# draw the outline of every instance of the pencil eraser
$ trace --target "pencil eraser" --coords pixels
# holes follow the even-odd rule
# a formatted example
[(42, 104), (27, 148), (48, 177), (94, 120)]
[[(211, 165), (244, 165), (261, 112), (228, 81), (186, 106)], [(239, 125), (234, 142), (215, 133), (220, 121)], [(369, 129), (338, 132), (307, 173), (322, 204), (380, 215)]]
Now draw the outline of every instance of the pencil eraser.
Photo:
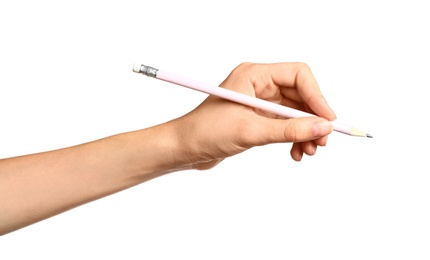
[(140, 73), (141, 72), (141, 68), (142, 64), (138, 63), (137, 63), (135, 64), (134, 64), (133, 68), (133, 72)]

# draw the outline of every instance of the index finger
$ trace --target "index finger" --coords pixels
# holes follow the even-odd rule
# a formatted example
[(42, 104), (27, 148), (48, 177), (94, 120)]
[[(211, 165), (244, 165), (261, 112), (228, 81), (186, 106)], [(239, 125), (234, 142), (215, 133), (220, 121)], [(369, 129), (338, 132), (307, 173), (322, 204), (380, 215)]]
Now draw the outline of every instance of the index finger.
[(316, 80), (309, 66), (304, 63), (279, 63), (270, 65), (271, 77), (273, 82), (280, 87), (295, 88), (303, 101), (315, 114), (328, 120), (335, 120), (336, 116), (333, 110), (329, 106), (321, 92)]

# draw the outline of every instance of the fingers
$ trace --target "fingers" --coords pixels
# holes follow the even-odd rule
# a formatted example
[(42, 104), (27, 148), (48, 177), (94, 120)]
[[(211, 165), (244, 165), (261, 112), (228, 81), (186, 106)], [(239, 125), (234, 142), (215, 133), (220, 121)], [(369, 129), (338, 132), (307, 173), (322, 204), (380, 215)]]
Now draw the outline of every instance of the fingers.
[(304, 63), (278, 63), (268, 64), (242, 63), (234, 69), (221, 86), (227, 88), (246, 94), (253, 95), (259, 98), (291, 107), (297, 109), (302, 109), (307, 106), (306, 112), (311, 112), (321, 117), (323, 117), (331, 121), (337, 119), (334, 111), (330, 108), (322, 94), (310, 68)]
[(295, 73), (295, 86), (297, 90), (307, 106), (318, 115), (326, 118), (330, 120), (335, 120), (335, 114), (328, 105), (320, 90), (318, 85), (310, 69), (307, 65), (300, 64), (297, 69)]
[(316, 114), (316, 117), (299, 118), (286, 120), (270, 113), (254, 109), (255, 115), (245, 120), (241, 119), (238, 143), (240, 147), (249, 148), (253, 146), (281, 142), (292, 142), (291, 157), (298, 162), (302, 159), (303, 154), (314, 155), (318, 146), (325, 146), (328, 136), (333, 130), (333, 126), (329, 121), (336, 119), (336, 115), (326, 102), (309, 67), (303, 63), (284, 63), (266, 64), (244, 63), (235, 68), (232, 72), (220, 86), (282, 105)]
[(301, 161), (301, 160), (303, 156), (303, 152), (302, 148), (301, 143), (294, 143), (291, 149), (290, 154), (293, 159), (293, 160), (297, 161)]
[(310, 117), (308, 118), (302, 118), (292, 119), (286, 120), (284, 131), (284, 137), (287, 142), (304, 142), (317, 139), (329, 135), (333, 131), (333, 127), (331, 123), (323, 118), (315, 117)]
[[(274, 84), (278, 86), (279, 92), (283, 97), (280, 103), (282, 105), (310, 112), (330, 120), (337, 119), (334, 111), (330, 108), (322, 94), (316, 81), (309, 67), (303, 63), (280, 63), (266, 65), (270, 70), (271, 79)], [(315, 154), (318, 146), (325, 146), (327, 142), (327, 135), (333, 131), (332, 126), (329, 122), (308, 120), (306, 123), (301, 120), (289, 120), (287, 125), (284, 130), (285, 140), (294, 142), (290, 152), (292, 158), (297, 161), (301, 160), (304, 153), (311, 156)], [(264, 88), (266, 95), (260, 95), (258, 88), (256, 90), (256, 95), (263, 96), (267, 96), (267, 82)], [(258, 81), (253, 81), (255, 87)], [(269, 73), (267, 70), (262, 73)]]
[(246, 134), (246, 138), (251, 139), (252, 146), (259, 145), (263, 145), (271, 143), (288, 142), (293, 143), (290, 154), (295, 161), (300, 161), (305, 153), (310, 156), (315, 154), (318, 146), (325, 146), (327, 142), (328, 136), (333, 131), (333, 127), (331, 123), (323, 118), (317, 117), (311, 117), (292, 119), (274, 119), (263, 117), (259, 117), (257, 123), (252, 125), (253, 131)]
[(290, 152), (291, 157), (296, 161), (301, 161), (304, 153), (310, 156), (311, 156), (315, 154), (318, 146), (325, 146), (327, 141), (327, 136), (311, 141), (304, 142), (300, 143), (293, 143), (293, 145)]
[(293, 145), (290, 152), (291, 157), (296, 161), (301, 161), (303, 157), (303, 154), (306, 154), (310, 156), (314, 155), (316, 152), (317, 147), (315, 143), (311, 141), (307, 141), (309, 142), (299, 143), (293, 143)]
[[(297, 142), (304, 142), (314, 140), (316, 145), (325, 145), (327, 138), (325, 137), (333, 131), (333, 127), (331, 123), (323, 118), (317, 117), (311, 117), (291, 119), (274, 119), (258, 116), (257, 123), (253, 124), (251, 132), (247, 136), (250, 138), (253, 145), (263, 145), (271, 143), (288, 142), (296, 143)], [(312, 150), (316, 150), (312, 147), (307, 147), (304, 151), (309, 154), (313, 153)]]
[[(333, 110), (330, 108), (322, 94), (315, 78), (309, 66), (303, 63), (277, 63), (273, 64), (259, 65), (266, 67), (266, 69), (256, 68), (254, 79), (253, 82), (255, 87), (260, 83), (264, 86), (256, 89), (257, 94), (270, 88), (268, 86), (268, 82), (272, 82), (279, 88), (279, 92), (290, 99), (300, 103), (303, 102), (317, 115), (325, 118), (329, 120), (335, 120), (336, 116)], [(262, 77), (257, 76), (258, 73), (265, 73), (270, 75), (270, 81)], [(267, 80), (264, 84), (263, 80)]]

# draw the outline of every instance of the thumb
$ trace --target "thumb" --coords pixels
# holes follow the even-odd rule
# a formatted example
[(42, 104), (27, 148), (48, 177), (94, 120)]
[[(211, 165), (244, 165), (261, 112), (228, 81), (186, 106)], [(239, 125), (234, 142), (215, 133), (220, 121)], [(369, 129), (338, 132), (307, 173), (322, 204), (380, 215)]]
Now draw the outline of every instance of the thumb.
[(330, 134), (333, 130), (333, 125), (327, 120), (320, 117), (313, 116), (309, 117), (290, 119), (281, 119), (261, 118), (265, 121), (258, 125), (263, 128), (258, 132), (265, 133), (266, 138), (263, 140), (263, 144), (283, 142), (303, 142), (313, 140)]

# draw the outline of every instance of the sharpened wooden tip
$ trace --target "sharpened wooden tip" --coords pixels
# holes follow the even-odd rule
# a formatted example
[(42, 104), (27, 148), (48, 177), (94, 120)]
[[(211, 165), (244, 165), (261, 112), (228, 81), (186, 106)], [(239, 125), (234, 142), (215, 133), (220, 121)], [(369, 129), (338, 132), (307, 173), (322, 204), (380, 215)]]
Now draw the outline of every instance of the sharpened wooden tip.
[(357, 136), (362, 137), (373, 138), (373, 136), (369, 134), (359, 130), (355, 128), (352, 128), (351, 131), (351, 136)]

